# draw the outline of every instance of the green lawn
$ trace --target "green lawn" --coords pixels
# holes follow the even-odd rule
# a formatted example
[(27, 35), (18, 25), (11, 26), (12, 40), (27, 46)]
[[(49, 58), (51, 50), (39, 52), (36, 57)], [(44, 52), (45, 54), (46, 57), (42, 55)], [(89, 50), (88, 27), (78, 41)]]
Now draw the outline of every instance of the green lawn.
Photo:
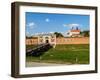
[(27, 45), (26, 48), (27, 50), (36, 48), (38, 46), (36, 45)]
[(37, 62), (41, 62), (54, 63), (69, 64), (89, 64), (89, 45), (87, 44), (74, 44), (72, 45), (57, 45), (56, 48), (52, 48), (50, 49), (42, 55), (39, 57), (27, 56), (26, 59), (27, 62), (34, 62), (32, 61)]

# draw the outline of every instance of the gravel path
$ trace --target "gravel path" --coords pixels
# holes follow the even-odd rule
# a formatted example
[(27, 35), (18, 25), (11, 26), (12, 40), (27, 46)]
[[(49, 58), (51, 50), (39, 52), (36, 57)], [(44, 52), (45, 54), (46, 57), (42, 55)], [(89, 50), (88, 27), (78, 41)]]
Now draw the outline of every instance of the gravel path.
[(66, 64), (61, 64), (49, 63), (45, 63), (33, 62), (26, 62), (26, 67), (34, 67), (47, 66), (61, 66)]

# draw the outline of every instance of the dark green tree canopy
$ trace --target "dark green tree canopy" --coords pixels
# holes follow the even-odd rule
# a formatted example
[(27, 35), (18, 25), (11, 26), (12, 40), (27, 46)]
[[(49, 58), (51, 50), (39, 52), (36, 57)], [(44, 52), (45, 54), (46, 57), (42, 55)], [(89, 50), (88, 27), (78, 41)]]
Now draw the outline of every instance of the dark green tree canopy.
[(85, 37), (89, 37), (90, 33), (88, 29), (87, 31), (82, 31), (81, 34), (82, 35)]
[(55, 37), (62, 37), (64, 36), (60, 33), (57, 32), (53, 33), (57, 36)]

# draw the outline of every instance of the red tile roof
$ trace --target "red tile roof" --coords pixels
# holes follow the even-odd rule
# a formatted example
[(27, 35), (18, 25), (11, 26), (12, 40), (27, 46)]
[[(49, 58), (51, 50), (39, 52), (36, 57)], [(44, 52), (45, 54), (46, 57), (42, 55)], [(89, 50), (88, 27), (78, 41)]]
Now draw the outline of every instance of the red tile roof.
[(71, 30), (71, 32), (80, 32), (80, 30)]

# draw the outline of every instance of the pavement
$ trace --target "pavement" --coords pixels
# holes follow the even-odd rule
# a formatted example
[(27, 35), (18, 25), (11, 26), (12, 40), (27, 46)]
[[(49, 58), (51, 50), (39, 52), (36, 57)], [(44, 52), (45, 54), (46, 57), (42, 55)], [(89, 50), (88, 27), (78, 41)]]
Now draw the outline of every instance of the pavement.
[(65, 64), (60, 64), (50, 63), (46, 63), (34, 62), (26, 62), (26, 67), (35, 67), (48, 66), (58, 66), (67, 65)]

